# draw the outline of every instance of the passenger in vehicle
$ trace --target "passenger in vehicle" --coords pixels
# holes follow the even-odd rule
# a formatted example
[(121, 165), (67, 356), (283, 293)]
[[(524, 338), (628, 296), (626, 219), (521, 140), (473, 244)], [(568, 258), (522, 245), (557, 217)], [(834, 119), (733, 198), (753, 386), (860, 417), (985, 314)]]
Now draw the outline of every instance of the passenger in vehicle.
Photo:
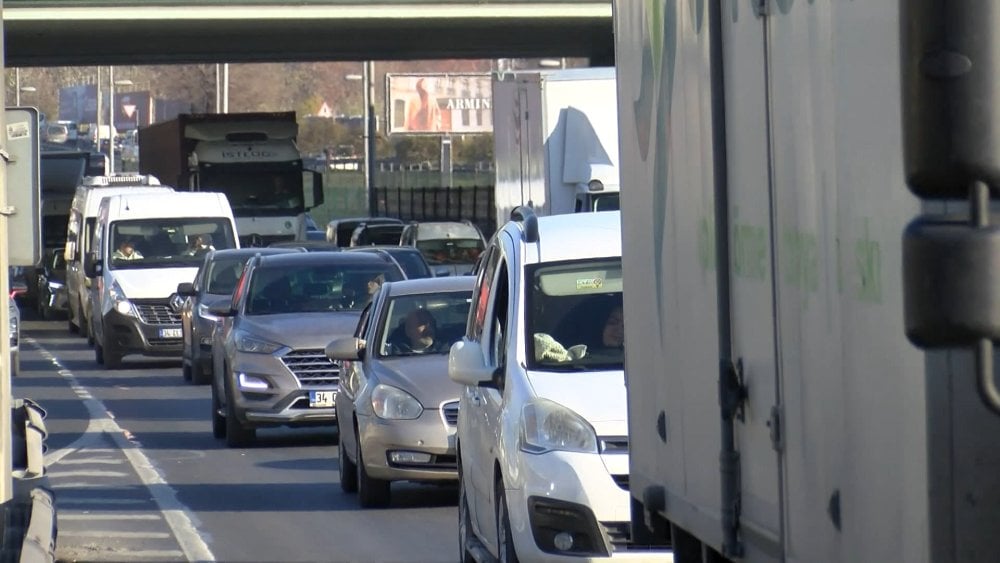
[(620, 304), (612, 308), (605, 322), (602, 332), (602, 343), (604, 347), (620, 349), (624, 347), (624, 333), (623, 308)]
[(413, 354), (436, 353), (450, 348), (450, 343), (437, 338), (437, 323), (432, 313), (426, 309), (420, 308), (412, 310), (406, 317), (401, 332), (398, 327), (389, 338), (390, 354)]
[(206, 234), (204, 235), (195, 235), (190, 238), (189, 248), (185, 251), (185, 255), (190, 256), (202, 256), (210, 251), (215, 250), (211, 243), (211, 236)]
[(115, 260), (129, 260), (144, 259), (143, 255), (135, 249), (134, 243), (130, 241), (125, 241), (120, 244), (118, 249), (113, 253), (112, 258)]

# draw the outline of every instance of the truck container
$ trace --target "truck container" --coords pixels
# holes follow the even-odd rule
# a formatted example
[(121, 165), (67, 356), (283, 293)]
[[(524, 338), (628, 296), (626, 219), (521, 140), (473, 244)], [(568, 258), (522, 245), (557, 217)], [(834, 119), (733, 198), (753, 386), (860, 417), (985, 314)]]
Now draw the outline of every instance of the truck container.
[(586, 68), (498, 73), (493, 78), (493, 113), (496, 175), (495, 190), (496, 225), (503, 225), (517, 205), (531, 205), (539, 215), (545, 215), (618, 209), (618, 128), (616, 110), (615, 68)]
[(1000, 551), (1000, 426), (991, 341), (997, 341), (1000, 243), (987, 206), (1000, 184), (1000, 108), (996, 94), (1000, 78), (1000, 10), (990, 3), (956, 0), (871, 0), (864, 2), (695, 2), (614, 0), (622, 182), (631, 186), (622, 199), (625, 337), (634, 533), (671, 541), (676, 561), (898, 561), (913, 562), (994, 561)]
[(306, 239), (305, 212), (323, 202), (322, 179), (318, 172), (305, 170), (296, 142), (298, 128), (294, 111), (266, 113), (185, 114), (140, 129), (138, 137), (139, 169), (141, 174), (151, 174), (180, 191), (212, 191), (226, 194), (236, 216), (239, 235), (244, 246), (262, 246), (271, 242)]

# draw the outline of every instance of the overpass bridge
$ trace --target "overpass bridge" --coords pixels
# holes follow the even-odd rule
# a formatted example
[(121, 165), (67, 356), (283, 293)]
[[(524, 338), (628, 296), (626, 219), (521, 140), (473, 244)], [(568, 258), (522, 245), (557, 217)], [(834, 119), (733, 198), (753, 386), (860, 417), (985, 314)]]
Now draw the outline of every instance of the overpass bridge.
[(290, 0), (283, 2), (273, 0), (7, 0), (3, 2), (6, 67), (253, 62), (395, 60), (470, 58), (588, 57), (594, 65), (614, 64), (611, 0)]

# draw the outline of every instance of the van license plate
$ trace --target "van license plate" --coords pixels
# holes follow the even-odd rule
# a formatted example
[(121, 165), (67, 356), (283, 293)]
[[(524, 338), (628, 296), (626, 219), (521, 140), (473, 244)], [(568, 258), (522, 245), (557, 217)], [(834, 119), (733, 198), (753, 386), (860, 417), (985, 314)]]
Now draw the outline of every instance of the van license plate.
[(310, 407), (335, 407), (335, 392), (331, 391), (310, 391)]
[(182, 338), (182, 328), (167, 328), (163, 329), (160, 329), (160, 338)]

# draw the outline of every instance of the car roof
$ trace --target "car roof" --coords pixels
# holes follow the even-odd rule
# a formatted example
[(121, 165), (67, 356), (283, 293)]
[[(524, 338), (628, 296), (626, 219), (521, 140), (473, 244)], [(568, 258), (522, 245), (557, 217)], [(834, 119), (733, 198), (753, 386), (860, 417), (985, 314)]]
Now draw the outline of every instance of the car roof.
[(262, 257), (261, 264), (270, 267), (276, 267), (306, 265), (339, 264), (348, 265), (396, 265), (394, 261), (377, 253), (318, 252), (292, 252), (290, 253), (278, 253)]
[(213, 260), (237, 257), (251, 257), (257, 254), (265, 255), (287, 253), (302, 252), (294, 248), (245, 247), (237, 249), (222, 249), (216, 250), (210, 253), (209, 260)]
[(455, 291), (467, 291), (471, 293), (476, 281), (476, 276), (452, 276), (446, 277), (411, 279), (393, 282), (386, 282), (386, 290), (389, 296), (411, 295)]
[[(620, 211), (576, 213), (538, 217), (537, 222), (538, 241), (536, 258), (525, 257), (527, 262), (550, 262), (605, 257), (621, 257), (621, 218)], [(524, 241), (525, 223), (513, 221), (504, 226), (517, 240)], [(524, 244), (534, 247), (536, 243), (524, 242)]]
[(460, 222), (421, 222), (416, 225), (418, 240), (432, 240), (453, 238), (474, 239), (483, 239), (483, 235), (476, 226), (470, 223)]

